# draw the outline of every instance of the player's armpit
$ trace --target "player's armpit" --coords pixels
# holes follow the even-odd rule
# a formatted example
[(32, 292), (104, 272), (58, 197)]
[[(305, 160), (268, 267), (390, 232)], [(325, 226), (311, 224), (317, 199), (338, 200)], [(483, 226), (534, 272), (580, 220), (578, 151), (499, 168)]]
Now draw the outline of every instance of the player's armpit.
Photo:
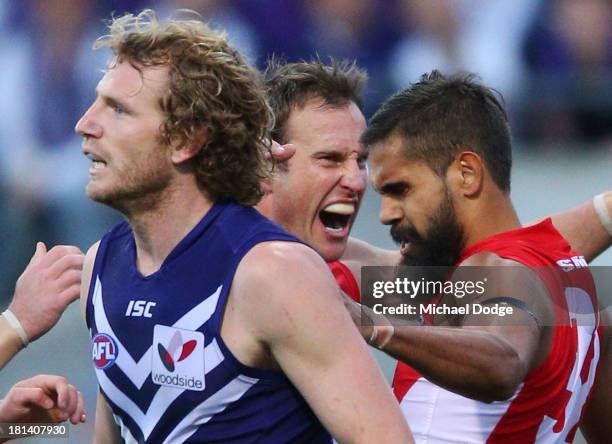
[(96, 256), (100, 242), (100, 240), (90, 247), (86, 254), (83, 266), (81, 283), (80, 302), (81, 310), (84, 320), (86, 317), (86, 307), (88, 294), (94, 265)]
[(301, 393), (323, 423), (339, 442), (372, 442), (401, 443), (412, 442), (412, 437), (396, 402), (362, 339), (359, 335), (342, 303), (337, 287), (328, 269), (318, 255), (304, 245), (281, 242), (270, 242), (257, 246), (246, 255), (236, 273), (232, 289), (241, 303), (240, 311), (244, 322), (249, 324), (254, 336), (269, 348), (273, 357)]
[(113, 418), (111, 410), (103, 396), (100, 392), (98, 392), (96, 406), (95, 426), (93, 444), (117, 444), (122, 442), (120, 431)]
[[(553, 223), (557, 229), (568, 241), (574, 250), (581, 253), (585, 258), (589, 262), (596, 258), (602, 252), (609, 248), (612, 242), (612, 237), (604, 227), (601, 222), (594, 207), (592, 198), (586, 202), (560, 213), (551, 216)], [(612, 216), (612, 191), (609, 191), (603, 194), (606, 211)]]

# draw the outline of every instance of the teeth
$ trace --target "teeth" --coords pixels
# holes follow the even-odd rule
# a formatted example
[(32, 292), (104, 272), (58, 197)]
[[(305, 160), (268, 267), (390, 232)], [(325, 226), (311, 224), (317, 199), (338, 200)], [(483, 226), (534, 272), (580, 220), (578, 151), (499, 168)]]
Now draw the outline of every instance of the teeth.
[(336, 228), (328, 227), (326, 225), (325, 229), (328, 231), (336, 233), (341, 232), (343, 229), (343, 227)]
[(353, 204), (341, 203), (336, 203), (328, 206), (324, 208), (324, 211), (331, 213), (343, 215), (352, 215), (355, 211), (355, 207)]
[(101, 161), (95, 160), (93, 160), (92, 163), (93, 168), (96, 169), (104, 168), (106, 165), (106, 163)]

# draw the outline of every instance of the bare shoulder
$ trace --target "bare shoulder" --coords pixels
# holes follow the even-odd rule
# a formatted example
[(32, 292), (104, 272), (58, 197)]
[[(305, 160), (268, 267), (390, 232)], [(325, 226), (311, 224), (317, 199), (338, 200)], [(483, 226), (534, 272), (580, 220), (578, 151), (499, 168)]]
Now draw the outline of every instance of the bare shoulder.
[(248, 266), (248, 270), (258, 275), (261, 270), (266, 271), (268, 275), (276, 269), (289, 269), (296, 265), (309, 265), (317, 267), (325, 268), (325, 264), (322, 258), (311, 248), (298, 242), (276, 241), (269, 241), (260, 243), (253, 247), (245, 256), (241, 262), (242, 265)]
[(459, 274), (464, 273), (470, 267), (488, 267), (481, 271), (488, 279), (488, 286), (492, 291), (494, 283), (498, 288), (502, 286), (504, 290), (513, 289), (519, 292), (527, 288), (534, 289), (534, 285), (539, 291), (546, 291), (543, 283), (536, 273), (532, 268), (514, 260), (501, 257), (494, 253), (490, 252), (480, 252), (470, 257), (461, 263), (457, 270)]
[(99, 247), (100, 241), (96, 241), (88, 250), (85, 256), (82, 273), (80, 302), (82, 314), (85, 319), (85, 317), (87, 298), (91, 280), (94, 265), (97, 252)]
[[(474, 295), (473, 301), (484, 301), (497, 297), (504, 297), (522, 301), (527, 306), (540, 322), (548, 322), (551, 314), (551, 296), (548, 288), (537, 270), (514, 260), (503, 258), (492, 252), (481, 252), (470, 257), (460, 264), (452, 278), (457, 280), (474, 281), (484, 279), (485, 285), (485, 292), (479, 295)], [(470, 269), (470, 267), (484, 267), (481, 269)]]
[[(283, 334), (287, 328), (295, 327), (309, 320), (316, 321), (318, 316), (334, 316), (343, 309), (339, 290), (330, 271), (321, 257), (311, 248), (299, 243), (278, 241), (260, 243), (250, 250), (240, 263), (233, 280), (232, 289), (233, 306), (239, 310), (242, 317), (252, 325), (254, 333), (265, 340), (268, 335)], [(323, 314), (328, 309), (329, 313)]]
[(334, 283), (331, 273), (322, 258), (311, 248), (299, 243), (282, 241), (271, 241), (261, 243), (252, 248), (241, 261), (236, 272), (233, 283), (234, 289), (244, 284), (251, 288), (250, 294), (256, 294), (264, 291), (272, 296), (279, 295), (284, 299), (290, 299), (292, 294), (283, 295), (278, 289), (284, 290), (290, 288), (297, 288)]

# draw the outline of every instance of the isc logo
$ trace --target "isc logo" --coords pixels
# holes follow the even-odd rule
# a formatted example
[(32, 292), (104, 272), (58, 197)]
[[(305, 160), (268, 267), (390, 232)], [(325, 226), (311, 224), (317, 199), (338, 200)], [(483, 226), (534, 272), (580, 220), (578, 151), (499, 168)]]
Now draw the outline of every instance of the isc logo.
[(103, 333), (97, 333), (92, 339), (92, 356), (95, 366), (100, 369), (104, 369), (114, 364), (117, 357), (118, 351), (117, 345), (114, 339), (110, 336)]
[(146, 301), (142, 300), (130, 300), (130, 301), (125, 314), (126, 316), (137, 317), (142, 317), (151, 318), (152, 316), (150, 310), (157, 305), (155, 302)]

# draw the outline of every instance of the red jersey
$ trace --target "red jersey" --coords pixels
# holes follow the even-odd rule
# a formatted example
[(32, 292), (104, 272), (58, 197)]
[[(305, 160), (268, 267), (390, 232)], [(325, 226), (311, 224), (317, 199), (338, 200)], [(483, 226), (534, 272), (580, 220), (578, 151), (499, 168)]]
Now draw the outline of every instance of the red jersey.
[(356, 302), (360, 303), (360, 292), (358, 284), (353, 274), (347, 266), (338, 260), (332, 262), (328, 262), (328, 265), (341, 289)]
[[(406, 364), (398, 363), (393, 382), (393, 389), (417, 442), (504, 443), (552, 443), (572, 441), (593, 383), (599, 355), (600, 337), (599, 323), (594, 286), (584, 258), (571, 250), (567, 242), (548, 219), (536, 225), (499, 234), (477, 243), (463, 252), (460, 262), (479, 252), (489, 252), (530, 267), (561, 267), (565, 269), (578, 269), (583, 275), (581, 279), (568, 278), (561, 287), (544, 275), (539, 273), (552, 295), (556, 294), (560, 301), (555, 301), (557, 320), (549, 353), (543, 364), (529, 373), (511, 398), (505, 401), (486, 403), (467, 398), (444, 389), (430, 382)], [(578, 312), (583, 320), (585, 303), (588, 309), (589, 322), (576, 323)]]

